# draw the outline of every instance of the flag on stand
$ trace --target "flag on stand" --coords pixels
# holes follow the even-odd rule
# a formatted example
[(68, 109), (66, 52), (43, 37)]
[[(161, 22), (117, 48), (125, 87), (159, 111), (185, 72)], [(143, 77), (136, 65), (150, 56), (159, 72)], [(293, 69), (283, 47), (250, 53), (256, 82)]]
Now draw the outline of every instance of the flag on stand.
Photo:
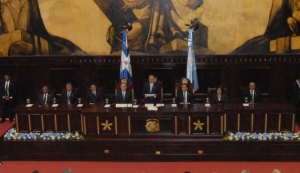
[(186, 76), (191, 82), (194, 86), (194, 92), (199, 89), (199, 85), (198, 81), (196, 65), (195, 58), (194, 50), (193, 31), (194, 31), (193, 29), (189, 29), (188, 32), (189, 32), (188, 39), (188, 52), (187, 65)]
[(127, 41), (127, 30), (125, 30), (121, 33), (123, 33), (123, 37), (122, 50), (121, 56), (120, 69), (120, 79), (125, 78), (131, 81), (132, 83), (132, 71), (130, 58), (128, 46)]

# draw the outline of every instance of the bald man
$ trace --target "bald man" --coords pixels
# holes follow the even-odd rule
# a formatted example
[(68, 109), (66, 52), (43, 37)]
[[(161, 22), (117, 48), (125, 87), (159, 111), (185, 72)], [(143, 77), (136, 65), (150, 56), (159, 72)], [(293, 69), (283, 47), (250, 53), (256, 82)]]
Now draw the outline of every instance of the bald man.
[(249, 88), (245, 90), (244, 89), (242, 101), (243, 99), (244, 101), (246, 96), (248, 98), (248, 102), (253, 104), (258, 103), (261, 101), (261, 92), (256, 88), (256, 84), (254, 82), (250, 82), (249, 84)]
[(37, 100), (37, 104), (40, 105), (49, 105), (53, 104), (53, 94), (49, 93), (49, 88), (47, 86), (43, 86), (42, 89), (42, 93), (39, 94)]

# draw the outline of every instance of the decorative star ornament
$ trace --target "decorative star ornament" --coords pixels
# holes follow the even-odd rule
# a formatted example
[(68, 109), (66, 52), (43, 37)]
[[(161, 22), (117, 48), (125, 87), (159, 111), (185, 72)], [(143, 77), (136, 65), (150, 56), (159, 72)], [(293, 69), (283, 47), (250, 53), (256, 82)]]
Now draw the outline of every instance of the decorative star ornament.
[(105, 127), (103, 127), (104, 132), (105, 130), (109, 130), (110, 132), (111, 128), (110, 126), (114, 125), (112, 124), (114, 123), (109, 123), (107, 119), (104, 124), (103, 122), (101, 125)]
[(203, 122), (202, 124), (198, 118), (197, 122), (193, 122), (193, 123), (195, 126), (194, 130), (197, 130), (199, 127), (199, 130), (203, 130), (203, 127), (201, 127), (205, 124)]

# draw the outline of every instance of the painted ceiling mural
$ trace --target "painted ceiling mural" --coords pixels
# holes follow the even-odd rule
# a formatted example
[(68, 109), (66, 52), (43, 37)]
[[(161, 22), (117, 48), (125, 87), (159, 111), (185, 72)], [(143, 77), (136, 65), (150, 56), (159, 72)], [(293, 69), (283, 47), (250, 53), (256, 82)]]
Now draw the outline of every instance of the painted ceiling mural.
[(1, 4), (0, 27), (0, 56), (43, 55), (119, 55), (121, 51), (121, 25), (126, 21), (132, 23), (133, 28), (128, 34), (128, 44), (132, 55), (154, 55), (163, 54), (186, 55), (188, 49), (187, 44), (188, 28), (192, 20), (196, 20), (200, 27), (195, 33), (195, 54), (201, 55), (224, 54), (269, 54), (298, 53), (300, 49), (300, 0), (181, 0), (0, 0)]

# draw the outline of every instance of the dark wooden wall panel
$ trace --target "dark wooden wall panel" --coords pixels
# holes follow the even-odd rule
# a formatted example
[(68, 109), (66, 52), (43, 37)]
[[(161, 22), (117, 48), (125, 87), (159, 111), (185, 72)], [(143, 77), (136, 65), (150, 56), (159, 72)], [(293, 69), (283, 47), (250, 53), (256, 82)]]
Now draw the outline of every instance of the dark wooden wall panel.
[[(99, 86), (105, 87), (105, 93), (107, 98), (114, 99), (114, 82), (119, 79), (120, 56), (103, 56), (58, 57), (0, 57), (0, 73), (2, 81), (4, 73), (10, 73), (13, 79), (17, 81), (20, 101), (24, 102), (27, 97), (35, 99), (37, 90), (40, 90), (43, 85), (48, 85), (51, 89), (55, 89), (56, 93), (60, 93), (66, 82), (72, 82), (74, 87), (78, 88), (80, 97), (85, 98), (85, 94), (91, 83), (95, 83)], [(297, 78), (300, 73), (300, 59), (297, 55), (239, 56), (234, 56), (224, 55), (222, 56), (202, 56), (196, 57), (198, 75), (200, 87), (196, 94), (197, 98), (197, 102), (203, 102), (206, 96), (207, 87), (214, 87), (220, 85), (228, 88), (227, 94), (230, 102), (236, 102), (241, 100), (240, 96), (241, 86), (247, 86), (250, 81), (255, 81), (264, 94), (264, 100), (272, 102), (285, 102), (289, 101), (291, 84)], [(182, 77), (186, 75), (186, 56), (132, 56), (131, 61), (134, 81), (135, 97), (141, 98), (142, 88), (145, 80), (149, 74), (155, 74), (164, 84), (164, 88), (165, 98), (170, 101), (174, 94), (175, 90), (174, 84)]]

